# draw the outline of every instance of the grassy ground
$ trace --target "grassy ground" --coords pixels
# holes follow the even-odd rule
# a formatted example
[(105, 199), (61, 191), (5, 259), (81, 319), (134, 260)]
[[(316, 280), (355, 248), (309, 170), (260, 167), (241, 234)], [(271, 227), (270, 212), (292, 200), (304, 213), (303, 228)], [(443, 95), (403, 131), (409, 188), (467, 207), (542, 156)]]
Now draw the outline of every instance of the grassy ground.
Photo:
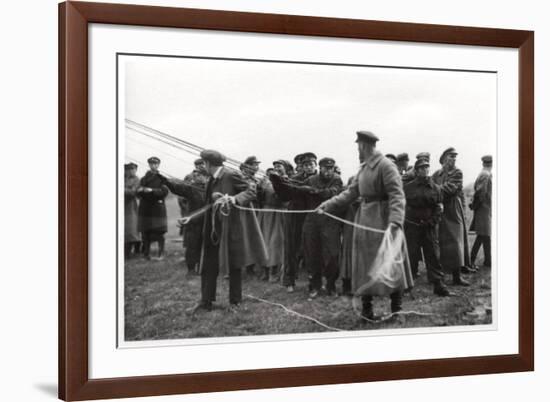
[[(478, 273), (466, 276), (473, 284), (466, 288), (449, 286), (454, 296), (443, 298), (434, 296), (423, 269), (412, 292), (404, 296), (403, 311), (415, 311), (433, 314), (427, 316), (407, 315), (400, 321), (392, 320), (379, 323), (361, 323), (353, 308), (351, 299), (344, 297), (320, 297), (314, 300), (308, 300), (306, 274), (301, 272), (295, 293), (290, 294), (278, 283), (268, 283), (243, 274), (243, 286), (244, 302), (241, 310), (236, 313), (228, 309), (228, 281), (218, 278), (218, 298), (213, 311), (189, 315), (184, 311), (195, 304), (200, 299), (200, 276), (187, 276), (181, 243), (167, 241), (167, 258), (162, 261), (146, 261), (140, 258), (130, 259), (125, 265), (125, 337), (127, 341), (274, 334), (305, 333), (329, 331), (324, 327), (306, 319), (290, 314), (281, 307), (261, 302), (246, 296), (250, 295), (281, 304), (294, 311), (314, 318), (331, 327), (347, 330), (423, 327), (487, 324), (491, 322), (491, 273), (489, 268), (482, 268)], [(389, 299), (375, 298), (375, 313), (382, 314), (389, 312)]]

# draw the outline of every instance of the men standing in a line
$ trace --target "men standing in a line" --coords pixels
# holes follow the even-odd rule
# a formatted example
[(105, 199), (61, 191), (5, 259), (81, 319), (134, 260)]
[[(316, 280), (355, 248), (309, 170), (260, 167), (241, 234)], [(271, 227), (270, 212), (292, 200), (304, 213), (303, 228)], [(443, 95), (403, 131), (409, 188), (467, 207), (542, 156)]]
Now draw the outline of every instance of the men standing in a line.
[(140, 181), (140, 186), (137, 191), (140, 200), (138, 212), (139, 218), (139, 229), (142, 234), (143, 246), (143, 254), (146, 259), (150, 259), (150, 250), (152, 242), (158, 242), (158, 257), (154, 259), (160, 260), (164, 258), (164, 252), (165, 242), (164, 235), (167, 231), (167, 215), (165, 199), (168, 194), (168, 188), (163, 185), (159, 173), (160, 159), (156, 157), (151, 157), (147, 160), (150, 169)]
[[(309, 298), (317, 297), (322, 287), (323, 276), (326, 280), (326, 290), (328, 295), (334, 295), (336, 291), (335, 283), (338, 276), (338, 259), (340, 248), (340, 223), (325, 215), (320, 215), (316, 213), (308, 213), (305, 218), (303, 229), (304, 262), (309, 276)], [(322, 202), (339, 193), (342, 189), (342, 182), (340, 177), (334, 173), (335, 161), (331, 158), (324, 158), (319, 161), (320, 172), (307, 178), (302, 185), (281, 181), (278, 176), (270, 176), (280, 189), (292, 195), (293, 200), (300, 197), (304, 198), (304, 210), (314, 210)]]
[(444, 151), (439, 161), (443, 167), (433, 174), (433, 178), (434, 182), (442, 187), (443, 199), (443, 209), (442, 218), (439, 225), (439, 239), (441, 258), (441, 263), (445, 272), (452, 273), (453, 281), (454, 285), (469, 286), (469, 283), (461, 277), (461, 269), (470, 265), (466, 225), (464, 214), (463, 177), (462, 171), (455, 166), (457, 153), (454, 147), (450, 147)]
[[(294, 292), (295, 288), (295, 283), (299, 265), (300, 257), (302, 254), (302, 229), (305, 218), (305, 214), (292, 213), (290, 216), (288, 225), (286, 225), (285, 242), (284, 248), (285, 252), (283, 284), (286, 286), (288, 292)], [(282, 180), (298, 185), (303, 185), (306, 179), (312, 175), (316, 174), (317, 158), (315, 154), (311, 152), (302, 153), (298, 165), (301, 166), (302, 172), (295, 175), (287, 180)], [(280, 181), (273, 181), (273, 186), (275, 191), (281, 200), (285, 201), (289, 201), (288, 210), (304, 210), (306, 201), (303, 194), (294, 192), (289, 192), (287, 186), (279, 186)]]
[[(256, 191), (245, 179), (241, 172), (226, 168), (223, 164), (225, 158), (220, 152), (213, 150), (204, 150), (200, 155), (205, 162), (205, 167), (210, 177), (206, 187), (205, 202), (214, 205), (205, 212), (202, 235), (201, 284), (201, 300), (191, 311), (203, 310), (210, 311), (213, 303), (216, 299), (216, 292), (217, 278), (220, 271), (229, 273), (229, 301), (232, 310), (237, 309), (242, 301), (242, 267), (252, 264), (265, 265), (267, 258), (267, 251), (260, 230), (256, 216), (252, 211), (242, 216), (234, 205), (245, 205), (256, 197)], [(163, 182), (176, 194), (185, 196), (190, 186), (185, 183), (179, 183), (163, 178)], [(228, 204), (219, 203), (224, 199)], [(225, 208), (221, 212), (218, 208)]]
[(418, 264), (421, 258), (421, 250), (423, 250), (429, 280), (434, 284), (434, 294), (441, 296), (448, 296), (449, 292), (442, 281), (444, 276), (439, 259), (439, 253), (437, 240), (438, 206), (442, 198), (441, 190), (429, 176), (429, 161), (421, 158), (416, 161), (414, 168), (416, 177), (404, 185), (406, 200), (405, 233), (413, 277), (418, 275)]
[[(394, 238), (403, 226), (405, 217), (405, 199), (400, 175), (395, 165), (376, 149), (377, 136), (371, 132), (365, 131), (358, 131), (356, 140), (361, 164), (357, 175), (348, 189), (336, 196), (324, 202), (318, 207), (319, 212), (339, 210), (348, 206), (361, 196), (363, 200), (356, 216), (355, 223), (384, 231), (388, 230), (392, 233)], [(384, 233), (355, 227), (353, 246), (353, 263), (352, 286), (354, 293), (361, 294), (363, 303), (362, 316), (369, 320), (375, 319), (372, 302), (375, 295), (384, 296), (390, 295), (392, 313), (396, 313), (402, 310), (402, 295), (404, 290), (413, 287), (413, 282), (404, 242), (401, 249), (402, 257), (402, 262), (389, 262), (393, 264), (401, 263), (403, 275), (392, 278), (391, 283), (381, 282), (376, 275), (377, 271), (380, 267), (374, 264), (379, 249), (384, 237)]]
[(492, 165), (493, 163), (491, 154), (481, 157), (483, 169), (478, 176), (474, 184), (475, 191), (473, 201), (469, 206), (474, 212), (474, 217), (471, 224), (470, 230), (475, 231), (477, 235), (471, 253), (471, 261), (474, 265), (480, 246), (483, 245), (484, 259), (483, 265), (490, 268), (492, 264), (491, 253), (491, 231), (492, 209)]
[(139, 187), (140, 179), (136, 176), (137, 166), (135, 163), (129, 163), (124, 165), (125, 171), (125, 190), (124, 194), (125, 204), (125, 250), (124, 248), (125, 258), (130, 258), (133, 249), (136, 254), (139, 253), (141, 241), (138, 230), (138, 208), (137, 191)]

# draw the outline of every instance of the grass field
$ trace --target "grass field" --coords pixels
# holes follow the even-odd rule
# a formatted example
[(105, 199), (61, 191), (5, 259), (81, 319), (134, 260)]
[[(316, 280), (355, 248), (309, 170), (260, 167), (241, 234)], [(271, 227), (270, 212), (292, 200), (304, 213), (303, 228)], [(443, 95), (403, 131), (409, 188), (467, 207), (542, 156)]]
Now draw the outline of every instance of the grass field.
[[(218, 278), (218, 297), (214, 310), (190, 315), (184, 311), (193, 306), (200, 299), (200, 277), (187, 275), (181, 244), (169, 240), (166, 260), (160, 261), (148, 261), (138, 258), (128, 260), (125, 269), (125, 337), (126, 341), (276, 334), (305, 333), (329, 331), (321, 325), (290, 313), (279, 306), (258, 301), (247, 296), (261, 298), (272, 303), (279, 303), (296, 312), (312, 317), (331, 327), (346, 330), (356, 330), (392, 328), (429, 327), (486, 324), (491, 322), (491, 274), (489, 268), (482, 268), (478, 273), (467, 276), (473, 285), (467, 288), (450, 286), (453, 296), (444, 298), (433, 296), (432, 288), (427, 282), (425, 272), (421, 267), (421, 275), (412, 292), (404, 295), (403, 310), (434, 314), (429, 316), (405, 315), (401, 321), (391, 320), (380, 323), (361, 323), (353, 308), (351, 298), (342, 297), (321, 297), (309, 301), (307, 295), (307, 275), (303, 271), (298, 281), (296, 292), (289, 295), (281, 284), (261, 281), (255, 276), (247, 276), (243, 273), (243, 286), (244, 302), (239, 312), (232, 312), (228, 307), (228, 282), (222, 278)], [(375, 313), (382, 314), (389, 312), (389, 299), (375, 298)]]

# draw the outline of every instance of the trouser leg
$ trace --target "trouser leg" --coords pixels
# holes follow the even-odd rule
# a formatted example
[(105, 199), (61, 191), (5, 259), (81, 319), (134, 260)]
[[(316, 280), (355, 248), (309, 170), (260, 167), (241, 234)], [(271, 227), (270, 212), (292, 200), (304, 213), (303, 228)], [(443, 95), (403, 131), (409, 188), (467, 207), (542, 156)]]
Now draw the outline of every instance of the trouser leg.
[(482, 236), (478, 235), (477, 235), (475, 239), (474, 243), (472, 247), (471, 254), (471, 261), (474, 265), (477, 257), (477, 255), (482, 244)]
[(405, 234), (409, 259), (411, 266), (411, 271), (414, 277), (418, 277), (419, 274), (418, 269), (418, 265), (421, 258), (421, 244), (419, 240), (420, 232), (418, 226), (405, 222)]
[(165, 239), (163, 234), (160, 234), (158, 237), (158, 256), (161, 257), (163, 256), (165, 247)]
[(339, 267), (338, 262), (340, 250), (340, 224), (333, 221), (320, 215), (318, 218), (321, 232), (321, 249), (324, 274), (327, 283), (326, 287), (328, 292), (333, 294), (336, 290), (336, 281), (339, 275)]
[(374, 316), (373, 311), (373, 305), (372, 303), (373, 297), (369, 295), (364, 295), (366, 296), (362, 296), (362, 315), (367, 318), (371, 319)]
[(146, 232), (144, 233), (143, 234), (143, 254), (145, 258), (149, 258), (150, 256), (150, 249), (151, 243), (150, 234)]
[(303, 231), (304, 235), (304, 255), (306, 268), (309, 276), (309, 287), (310, 291), (317, 291), (321, 289), (322, 282), (321, 249), (321, 238), (319, 229), (313, 220), (309, 216), (305, 223)]
[(229, 302), (232, 304), (236, 304), (241, 303), (242, 299), (242, 269), (239, 267), (229, 267)]
[(443, 279), (444, 275), (442, 267), (439, 258), (439, 253), (437, 249), (438, 245), (435, 241), (436, 232), (433, 227), (425, 227), (422, 232), (420, 236), (420, 245), (424, 252), (424, 256), (429, 279), (433, 281), (434, 283), (439, 282)]
[(295, 217), (291, 215), (287, 215), (284, 224), (284, 261), (283, 284), (285, 286), (295, 286), (296, 270), (296, 262), (294, 258), (295, 252), (297, 246), (294, 242), (293, 221)]
[(216, 297), (217, 276), (219, 272), (218, 249), (217, 247), (211, 245), (206, 247), (201, 275), (201, 301), (208, 303), (215, 301)]
[(491, 242), (491, 237), (489, 236), (483, 236), (483, 240), (484, 260), (484, 265), (488, 267), (491, 267), (492, 263)]

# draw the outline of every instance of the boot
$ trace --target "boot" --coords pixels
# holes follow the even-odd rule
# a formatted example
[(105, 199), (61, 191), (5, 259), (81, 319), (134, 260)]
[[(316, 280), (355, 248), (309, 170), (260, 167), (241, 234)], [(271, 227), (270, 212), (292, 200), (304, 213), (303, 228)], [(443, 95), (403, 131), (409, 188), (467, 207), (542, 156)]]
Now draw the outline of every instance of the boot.
[(279, 282), (279, 271), (277, 266), (272, 266), (269, 271), (269, 282), (271, 283), (275, 283)]
[(263, 272), (261, 278), (259, 278), (263, 281), (268, 281), (269, 277), (269, 267), (262, 267)]
[(438, 280), (434, 281), (434, 294), (438, 296), (445, 297), (450, 295), (450, 293), (446, 286), (445, 286), (441, 280)]
[(379, 317), (375, 316), (373, 310), (372, 300), (372, 296), (363, 296), (362, 299), (362, 304), (361, 319), (363, 322), (370, 321), (375, 321), (379, 319)]
[(351, 288), (351, 279), (347, 278), (343, 278), (342, 281), (342, 293), (345, 297), (346, 296), (352, 295)]
[(460, 271), (458, 270), (453, 273), (453, 283), (454, 285), (463, 286), (469, 286), (470, 284), (469, 282), (461, 278)]
[(395, 292), (390, 295), (391, 301), (391, 312), (393, 313), (397, 313), (401, 311), (402, 309), (402, 293), (398, 291), (399, 292)]

